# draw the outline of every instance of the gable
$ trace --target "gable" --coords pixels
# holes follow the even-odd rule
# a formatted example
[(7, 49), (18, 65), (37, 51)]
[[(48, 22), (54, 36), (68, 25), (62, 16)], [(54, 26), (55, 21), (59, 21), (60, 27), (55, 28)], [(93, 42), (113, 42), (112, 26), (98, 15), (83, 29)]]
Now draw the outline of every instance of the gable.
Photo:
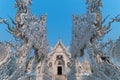
[(65, 47), (60, 40), (59, 40), (55, 46), (50, 54), (50, 56), (53, 56), (55, 54), (59, 54), (57, 55), (61, 54), (65, 54), (66, 56), (70, 56), (69, 53)]

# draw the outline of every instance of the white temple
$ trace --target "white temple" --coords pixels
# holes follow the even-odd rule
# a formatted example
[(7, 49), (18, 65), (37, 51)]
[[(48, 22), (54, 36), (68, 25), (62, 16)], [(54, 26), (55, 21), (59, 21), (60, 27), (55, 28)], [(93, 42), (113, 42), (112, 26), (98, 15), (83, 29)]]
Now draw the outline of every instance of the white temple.
[[(39, 64), (36, 70), (37, 74), (36, 76), (36, 80), (44, 80), (46, 79), (43, 79), (43, 75), (45, 74), (45, 77), (47, 73), (48, 77), (51, 76), (52, 80), (67, 80), (67, 76), (69, 73), (70, 72), (72, 63), (71, 62), (72, 58), (71, 57), (71, 53), (68, 52), (67, 48), (63, 45), (61, 41), (58, 41), (54, 48), (53, 48), (52, 52), (49, 53), (47, 57), (48, 61), (47, 59), (47, 63), (48, 67), (46, 69), (46, 73), (42, 70), (45, 69), (44, 63), (39, 63)], [(76, 74), (75, 72), (76, 76), (76, 79), (79, 80), (80, 80), (81, 76), (86, 75), (90, 75), (91, 73), (90, 65), (88, 61), (86, 60), (88, 59), (84, 59), (83, 62), (80, 62), (78, 59), (76, 62)], [(40, 65), (43, 64), (42, 66)]]

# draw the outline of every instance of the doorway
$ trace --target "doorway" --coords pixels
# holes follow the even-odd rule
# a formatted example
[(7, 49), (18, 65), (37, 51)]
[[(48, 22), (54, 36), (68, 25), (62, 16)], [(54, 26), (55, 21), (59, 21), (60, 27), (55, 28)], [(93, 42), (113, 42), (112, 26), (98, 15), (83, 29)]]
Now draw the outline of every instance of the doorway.
[(62, 75), (62, 66), (58, 66), (57, 70), (57, 74), (60, 75)]

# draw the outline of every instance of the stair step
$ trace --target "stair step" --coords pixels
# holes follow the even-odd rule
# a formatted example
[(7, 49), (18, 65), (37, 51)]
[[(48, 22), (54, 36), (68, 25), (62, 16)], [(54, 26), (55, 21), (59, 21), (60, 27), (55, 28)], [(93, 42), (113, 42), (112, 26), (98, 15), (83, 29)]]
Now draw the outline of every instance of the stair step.
[(57, 75), (55, 78), (55, 80), (67, 80), (65, 76), (63, 75), (59, 75), (61, 76)]

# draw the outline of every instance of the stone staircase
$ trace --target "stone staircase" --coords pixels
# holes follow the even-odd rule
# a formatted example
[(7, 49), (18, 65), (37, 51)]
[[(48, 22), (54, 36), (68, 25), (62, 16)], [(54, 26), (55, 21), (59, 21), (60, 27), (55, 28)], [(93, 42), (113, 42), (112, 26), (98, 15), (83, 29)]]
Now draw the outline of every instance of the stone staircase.
[(55, 75), (55, 80), (67, 80), (66, 76), (64, 75)]

